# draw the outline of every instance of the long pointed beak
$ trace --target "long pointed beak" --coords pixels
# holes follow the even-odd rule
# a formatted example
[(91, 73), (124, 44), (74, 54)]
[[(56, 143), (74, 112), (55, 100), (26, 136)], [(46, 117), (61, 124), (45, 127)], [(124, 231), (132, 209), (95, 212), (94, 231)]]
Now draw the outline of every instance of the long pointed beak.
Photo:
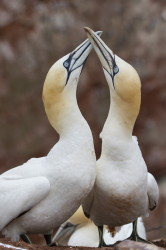
[[(112, 51), (104, 42), (93, 30), (87, 27), (84, 27), (85, 30), (89, 39), (91, 42), (100, 60), (103, 67), (111, 76), (112, 78), (114, 75), (114, 68), (116, 65), (115, 60), (115, 56)], [(115, 74), (117, 73), (116, 71)]]
[[(68, 73), (68, 75), (67, 80), (68, 80), (70, 75), (72, 71), (84, 65), (87, 58), (89, 54), (92, 49), (92, 47), (91, 42), (87, 39), (73, 51), (70, 53), (68, 58), (63, 64), (66, 69), (67, 69)], [(102, 33), (102, 31), (97, 31), (96, 34), (100, 36)]]
[(64, 223), (60, 226), (52, 240), (52, 242), (57, 242), (58, 244), (58, 241), (63, 241), (63, 237), (65, 240), (65, 238), (69, 238), (70, 236), (75, 230), (78, 225), (77, 223), (77, 225), (73, 225), (73, 224), (69, 222), (66, 222)]

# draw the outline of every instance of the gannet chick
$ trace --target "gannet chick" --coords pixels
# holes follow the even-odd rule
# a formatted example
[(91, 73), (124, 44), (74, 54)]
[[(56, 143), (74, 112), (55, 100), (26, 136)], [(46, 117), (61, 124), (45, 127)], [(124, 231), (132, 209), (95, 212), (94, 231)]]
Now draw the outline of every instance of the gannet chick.
[[(111, 103), (108, 116), (105, 123), (101, 134), (102, 144), (102, 150), (100, 158), (97, 162), (97, 175), (94, 187), (83, 204), (83, 208), (86, 215), (90, 217), (99, 228), (100, 238), (100, 245), (102, 245), (102, 226), (107, 225), (110, 227), (117, 227), (134, 221), (139, 217), (145, 215), (150, 210), (154, 209), (158, 202), (159, 193), (157, 184), (153, 176), (147, 172), (147, 168), (138, 145), (132, 137), (133, 128), (140, 109), (141, 95), (141, 84), (140, 79), (135, 69), (129, 64), (113, 53), (103, 41), (100, 37), (95, 34), (90, 28), (84, 28), (101, 62), (107, 82), (109, 87), (111, 99)], [(136, 239), (138, 239), (137, 235), (134, 234)]]
[[(86, 218), (83, 212), (82, 207), (80, 207), (70, 219), (66, 222), (62, 224), (57, 232), (53, 238), (53, 242), (61, 246), (76, 246), (97, 247), (99, 244), (99, 239), (98, 230), (94, 223), (90, 220)], [(114, 244), (115, 242), (123, 240), (130, 236), (130, 235), (132, 231), (132, 223), (128, 223), (130, 224), (123, 225), (117, 233), (113, 236), (112, 236), (105, 226), (104, 229), (104, 234), (103, 236), (106, 243), (107, 244)], [(138, 232), (140, 236), (144, 239), (146, 239), (146, 235), (145, 228), (141, 217), (138, 220)]]
[(91, 189), (94, 183), (96, 174), (96, 160), (92, 135), (91, 131), (86, 121), (83, 117), (77, 104), (76, 93), (78, 80), (84, 64), (92, 48), (90, 42), (86, 40), (72, 52), (57, 61), (50, 69), (46, 77), (43, 90), (43, 100), (46, 113), (50, 122), (53, 127), (60, 135), (60, 139), (50, 151), (46, 157), (29, 159), (29, 161), (4, 173), (0, 177), (0, 231), (7, 237), (14, 241), (18, 241), (20, 236), (25, 233), (39, 233), (47, 235), (51, 233), (54, 228), (58, 227), (70, 217), (78, 208)]

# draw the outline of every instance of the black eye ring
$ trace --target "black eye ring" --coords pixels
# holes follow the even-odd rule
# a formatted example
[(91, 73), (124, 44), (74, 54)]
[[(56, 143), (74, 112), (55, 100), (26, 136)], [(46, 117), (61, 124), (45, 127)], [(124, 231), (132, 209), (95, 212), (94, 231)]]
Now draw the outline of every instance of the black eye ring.
[(67, 61), (66, 60), (63, 64), (65, 68), (68, 68), (69, 66), (69, 62)]
[(115, 75), (116, 74), (119, 72), (119, 69), (117, 65), (115, 65), (113, 70)]

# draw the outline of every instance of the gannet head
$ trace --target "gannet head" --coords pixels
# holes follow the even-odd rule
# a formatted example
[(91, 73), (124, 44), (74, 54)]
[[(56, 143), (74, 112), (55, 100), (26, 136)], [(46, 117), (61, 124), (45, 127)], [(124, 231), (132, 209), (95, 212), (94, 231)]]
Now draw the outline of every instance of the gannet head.
[(135, 99), (135, 95), (140, 95), (140, 91), (141, 85), (140, 79), (135, 69), (129, 64), (113, 53), (113, 51), (104, 43), (102, 39), (89, 28), (86, 27), (84, 28), (87, 33), (87, 35), (93, 46), (101, 62), (104, 72), (107, 81), (111, 91), (111, 94), (113, 94), (117, 95), (125, 101), (130, 102), (134, 97)]
[[(54, 64), (50, 69), (47, 75), (44, 83), (43, 92), (43, 100), (46, 113), (51, 124), (54, 128), (58, 131), (61, 126), (62, 128), (62, 118), (64, 123), (65, 116), (67, 121), (67, 113), (72, 112), (71, 108), (75, 106), (75, 110), (77, 109), (76, 105), (76, 91), (77, 85), (82, 69), (89, 54), (92, 48), (91, 43), (87, 40), (86, 40), (74, 50), (70, 53), (60, 59), (56, 62)], [(100, 30), (97, 34), (101, 34)]]
[(113, 53), (113, 51), (104, 43), (102, 39), (89, 28), (84, 28), (87, 33), (87, 35), (93, 46), (101, 62), (104, 72), (110, 91), (111, 99), (111, 103), (109, 113), (100, 136), (102, 139), (105, 133), (106, 138), (110, 129), (113, 131), (112, 134), (115, 134), (115, 130), (118, 134), (123, 131), (123, 135), (130, 136), (127, 138), (131, 138), (133, 127), (139, 112), (141, 100), (141, 84), (140, 79), (135, 69), (129, 64)]

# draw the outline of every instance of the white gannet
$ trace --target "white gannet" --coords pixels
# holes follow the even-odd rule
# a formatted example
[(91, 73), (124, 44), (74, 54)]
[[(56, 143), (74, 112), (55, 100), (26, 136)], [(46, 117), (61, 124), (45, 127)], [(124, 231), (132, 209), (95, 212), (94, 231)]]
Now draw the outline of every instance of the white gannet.
[[(59, 229), (54, 236), (52, 241), (61, 246), (76, 246), (97, 247), (99, 244), (99, 239), (98, 230), (97, 228), (91, 220), (86, 218), (84, 214), (83, 215), (82, 207), (80, 207), (69, 220), (61, 225)], [(104, 229), (104, 235), (103, 233), (104, 241), (108, 244), (114, 244), (115, 242), (123, 240), (130, 236), (130, 235), (132, 231), (132, 223), (128, 223), (130, 224), (123, 225), (117, 233), (113, 236), (112, 236), (105, 226)], [(144, 239), (146, 239), (146, 235), (145, 228), (143, 223), (142, 218), (138, 218), (138, 232), (140, 236)]]
[[(100, 245), (102, 245), (102, 235), (103, 225), (107, 225), (111, 228), (112, 227), (121, 226), (128, 223), (133, 222), (139, 217), (145, 215), (150, 210), (154, 209), (158, 202), (159, 193), (157, 184), (153, 176), (147, 172), (147, 167), (142, 156), (140, 149), (137, 142), (132, 136), (133, 128), (140, 109), (141, 95), (141, 84), (140, 79), (135, 69), (129, 64), (113, 53), (103, 41), (100, 37), (96, 35), (90, 28), (84, 28), (101, 62), (107, 82), (109, 87), (111, 99), (111, 103), (109, 112), (101, 134), (102, 144), (102, 150), (100, 158), (97, 162), (97, 175), (94, 187), (83, 204), (83, 208), (86, 215), (90, 217), (99, 228), (100, 240)], [(140, 239), (134, 230), (134, 235), (136, 239)], [(136, 221), (134, 224), (134, 229), (136, 228)]]
[(60, 139), (50, 151), (46, 157), (37, 158), (33, 158), (22, 165), (14, 168), (0, 175), (0, 231), (7, 237), (14, 241), (18, 241), (21, 234), (28, 233), (40, 233), (49, 235), (54, 228), (58, 227), (70, 217), (78, 208), (87, 194), (93, 186), (96, 174), (96, 160), (92, 135), (91, 131), (86, 121), (83, 117), (77, 104), (76, 93), (77, 85), (84, 63), (92, 48), (91, 44), (87, 39), (72, 52), (57, 61), (50, 69), (46, 77), (43, 89), (43, 100), (46, 113), (50, 122), (53, 127), (60, 135)]

